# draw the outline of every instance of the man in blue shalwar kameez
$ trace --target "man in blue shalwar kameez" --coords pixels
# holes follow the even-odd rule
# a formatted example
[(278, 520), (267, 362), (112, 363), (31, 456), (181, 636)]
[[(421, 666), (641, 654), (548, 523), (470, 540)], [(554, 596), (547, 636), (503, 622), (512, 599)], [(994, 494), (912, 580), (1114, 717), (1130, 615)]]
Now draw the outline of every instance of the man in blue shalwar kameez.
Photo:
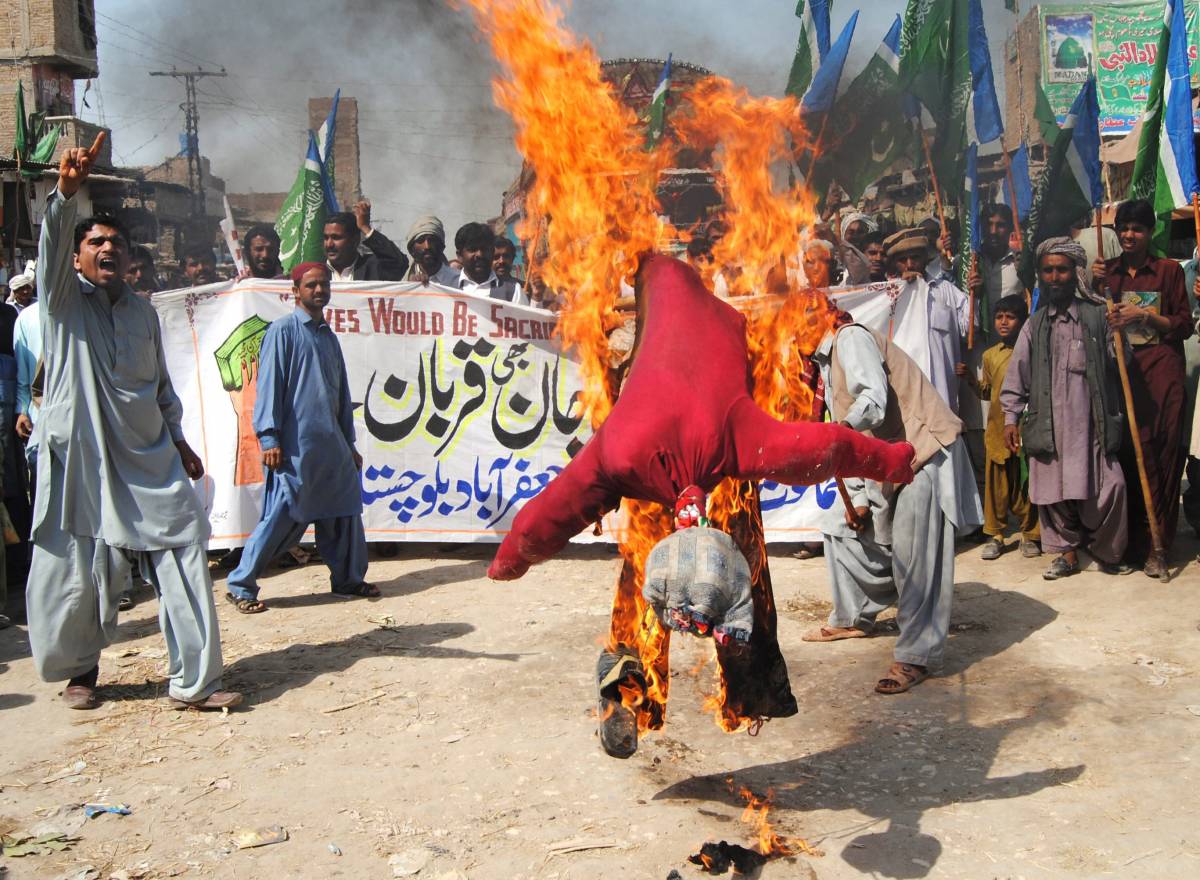
[(323, 263), (302, 263), (291, 272), (297, 306), (293, 314), (272, 323), (265, 334), (260, 351), (253, 425), (262, 450), (267, 479), (262, 517), (246, 545), (240, 562), (228, 578), (228, 599), (243, 613), (259, 613), (267, 608), (258, 598), (257, 577), (276, 556), (298, 542), (310, 524), (315, 524), (316, 547), (330, 569), (332, 592), (346, 596), (379, 597), (379, 588), (365, 582), (367, 563), (359, 472), (363, 460), (354, 447), (353, 411), (345, 364), (338, 341), (323, 316), (330, 297), (331, 272)]
[(204, 466), (185, 441), (181, 426), (182, 408), (165, 367), (159, 323), (154, 308), (124, 282), (130, 247), (127, 234), (113, 217), (96, 216), (75, 224), (79, 200), (73, 197), (87, 178), (104, 136), (102, 132), (91, 149), (68, 148), (61, 160), (57, 187), (47, 202), (40, 238), (38, 271), (45, 391), (34, 435), (40, 449), (32, 534), (34, 549), (26, 590), (30, 645), (38, 672), (47, 681), (70, 680), (62, 696), (71, 709), (94, 709), (98, 704), (96, 689), (100, 651), (117, 638), (117, 603), (130, 581), (130, 566), (135, 561), (158, 593), (160, 624), (167, 646), (170, 699), (176, 708), (224, 709), (239, 704), (242, 695), (221, 690), (222, 656), (205, 550), (209, 534), (207, 519), (188, 478), (200, 479)]

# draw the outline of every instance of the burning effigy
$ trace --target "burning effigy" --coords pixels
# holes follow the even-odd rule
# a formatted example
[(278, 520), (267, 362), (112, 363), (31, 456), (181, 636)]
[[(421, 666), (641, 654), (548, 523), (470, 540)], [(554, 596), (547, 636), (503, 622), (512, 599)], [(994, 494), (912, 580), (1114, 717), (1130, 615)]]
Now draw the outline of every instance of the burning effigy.
[[(716, 158), (725, 206), (722, 237), (713, 246), (714, 262), (727, 268), (729, 292), (756, 305), (739, 309), (717, 298), (693, 268), (662, 254), (689, 237), (662, 218), (655, 183), (677, 158), (677, 140), (665, 136), (650, 145), (634, 111), (616, 99), (593, 49), (562, 26), (561, 11), (547, 0), (467, 0), (502, 69), (494, 84), (494, 99), (514, 118), (516, 141), (533, 179), (519, 236), (535, 243), (538, 279), (565, 298), (557, 333), (580, 360), (585, 388), (581, 400), (596, 432), (562, 472), (520, 512), (488, 571), (494, 579), (514, 580), (620, 505), (626, 526), (620, 540), (624, 563), (618, 581), (609, 635), (598, 665), (602, 745), (616, 757), (634, 754), (639, 732), (663, 727), (667, 697), (671, 630), (715, 638), (719, 688), (709, 707), (723, 730), (734, 731), (797, 712), (775, 633), (776, 620), (756, 481), (806, 485), (837, 476), (860, 476), (899, 484), (911, 480), (912, 446), (880, 442), (843, 427), (814, 421), (811, 366), (791, 355), (800, 337), (819, 341), (835, 319), (824, 298), (790, 281), (798, 242), (815, 217), (812, 195), (800, 184), (777, 187), (771, 168), (811, 140), (793, 99), (756, 98), (716, 76), (698, 84), (672, 116), (673, 129)], [(636, 329), (624, 379), (613, 376), (608, 333), (623, 322), (614, 313), (624, 286), (635, 289)], [(647, 559), (658, 546), (672, 573), (654, 577), (644, 593)], [(727, 535), (678, 538), (680, 530), (698, 526)]]

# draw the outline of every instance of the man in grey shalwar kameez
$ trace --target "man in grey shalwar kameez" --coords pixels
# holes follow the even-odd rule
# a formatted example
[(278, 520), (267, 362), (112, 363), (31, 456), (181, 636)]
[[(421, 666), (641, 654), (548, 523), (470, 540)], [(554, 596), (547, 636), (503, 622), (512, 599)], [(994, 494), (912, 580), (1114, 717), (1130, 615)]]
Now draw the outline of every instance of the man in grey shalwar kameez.
[(203, 475), (202, 463), (183, 438), (180, 422), (182, 411), (165, 366), (158, 320), (154, 308), (123, 282), (130, 255), (127, 235), (114, 218), (90, 218), (76, 225), (78, 187), (87, 179), (103, 135), (90, 150), (68, 149), (61, 160), (58, 187), (49, 198), (41, 231), (38, 272), (46, 391), (35, 429), (40, 451), (33, 528), (34, 552), (26, 586), (30, 645), (39, 674), (47, 681), (70, 680), (63, 696), (70, 708), (94, 709), (100, 652), (117, 636), (117, 601), (130, 580), (131, 563), (136, 560), (158, 595), (160, 625), (167, 643), (170, 699), (177, 708), (227, 708), (242, 701), (239, 693), (221, 691), (222, 657), (205, 549), (209, 531), (206, 517), (189, 481)]
[(898, 488), (860, 480), (846, 481), (855, 511), (832, 510), (823, 526), (825, 556), (831, 580), (834, 608), (827, 625), (803, 636), (806, 641), (832, 641), (869, 636), (877, 614), (895, 603), (900, 633), (894, 652), (895, 662), (874, 689), (880, 694), (904, 693), (941, 666), (950, 619), (954, 574), (955, 530), (968, 531), (982, 523), (982, 513), (958, 419), (914, 361), (884, 337), (856, 324), (847, 324), (827, 334), (812, 356), (820, 366), (832, 419), (881, 439), (907, 439), (915, 448), (913, 483)]
[(1122, 562), (1128, 543), (1126, 485), (1118, 459), (1124, 428), (1116, 363), (1112, 352), (1106, 307), (1083, 298), (1087, 255), (1082, 246), (1066, 237), (1049, 239), (1038, 247), (1038, 266), (1041, 294), (1048, 302), (1021, 328), (999, 398), (1005, 414), (1005, 441), (1012, 452), (1023, 448), (1028, 458), (1030, 502), (1038, 506), (1043, 548), (1058, 555), (1043, 576), (1049, 581), (1070, 575), (1079, 570), (1078, 550), (1085, 547), (1108, 573), (1127, 573), (1133, 569)]

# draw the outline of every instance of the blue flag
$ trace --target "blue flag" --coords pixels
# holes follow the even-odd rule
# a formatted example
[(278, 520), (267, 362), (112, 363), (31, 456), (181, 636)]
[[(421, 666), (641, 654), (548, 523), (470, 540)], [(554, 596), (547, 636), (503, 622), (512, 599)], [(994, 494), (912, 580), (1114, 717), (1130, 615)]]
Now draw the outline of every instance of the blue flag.
[(1013, 155), (1011, 161), (1013, 184), (1015, 191), (1016, 203), (1013, 207), (1020, 222), (1024, 222), (1028, 217), (1033, 203), (1033, 189), (1030, 173), (1028, 149), (1026, 143), (1022, 142), (1017, 150)]
[(322, 182), (328, 209), (331, 214), (339, 211), (338, 203), (334, 190), (334, 141), (336, 125), (336, 119), (340, 98), (340, 87), (332, 99), (331, 108), (325, 121), (314, 136), (322, 169)]
[[(1079, 191), (1093, 208), (1101, 204), (1104, 195), (1100, 157), (1099, 110), (1095, 76), (1085, 82), (1070, 111), (1063, 127), (1064, 131), (1070, 131), (1071, 135), (1065, 158)], [(1189, 128), (1190, 132), (1190, 98), (1189, 94)]]
[(969, 0), (968, 50), (973, 90), (972, 97), (975, 131), (979, 144), (986, 144), (998, 139), (1004, 134), (1003, 122), (996, 92), (987, 35), (982, 11), (981, 0)]
[(804, 114), (825, 113), (831, 109), (835, 98), (858, 18), (859, 12), (855, 11), (849, 19), (837, 41), (831, 47), (820, 66), (801, 102), (801, 109)]

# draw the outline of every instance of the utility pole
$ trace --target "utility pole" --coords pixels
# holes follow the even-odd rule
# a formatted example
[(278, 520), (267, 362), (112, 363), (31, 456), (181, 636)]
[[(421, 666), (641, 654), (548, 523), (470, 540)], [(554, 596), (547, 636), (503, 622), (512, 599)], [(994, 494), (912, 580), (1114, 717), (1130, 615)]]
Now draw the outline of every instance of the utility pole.
[(165, 76), (184, 80), (186, 99), (181, 108), (185, 112), (188, 170), (188, 185), (192, 195), (192, 214), (197, 217), (205, 217), (204, 192), (198, 134), (198, 109), (196, 93), (196, 80), (207, 77), (226, 77), (227, 73), (223, 67), (219, 72), (201, 70), (181, 71), (174, 69), (167, 71), (151, 71), (150, 76)]

